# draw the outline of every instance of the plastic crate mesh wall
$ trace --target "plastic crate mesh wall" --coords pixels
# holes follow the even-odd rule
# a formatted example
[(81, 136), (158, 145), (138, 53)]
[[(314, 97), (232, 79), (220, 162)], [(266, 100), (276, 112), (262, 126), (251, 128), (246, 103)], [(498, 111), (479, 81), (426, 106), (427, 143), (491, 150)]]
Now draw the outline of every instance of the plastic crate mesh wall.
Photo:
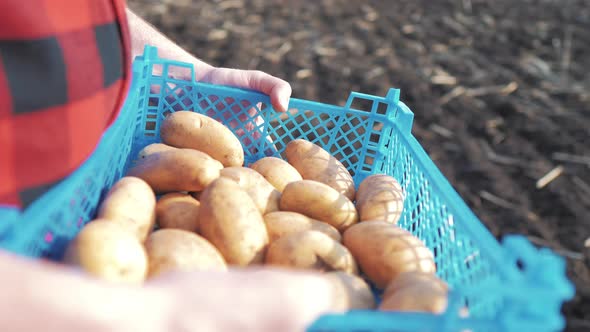
[(9, 227), (7, 233), (0, 236), (2, 245), (12, 251), (32, 257), (39, 257), (56, 260), (61, 258), (68, 243), (86, 223), (95, 217), (98, 205), (113, 184), (124, 175), (129, 165), (128, 158), (131, 151), (135, 130), (133, 112), (137, 112), (137, 105), (133, 96), (127, 101), (126, 108), (121, 111), (117, 120), (107, 131), (91, 156), (85, 161), (81, 167), (56, 187), (42, 196), (12, 222), (5, 222)]

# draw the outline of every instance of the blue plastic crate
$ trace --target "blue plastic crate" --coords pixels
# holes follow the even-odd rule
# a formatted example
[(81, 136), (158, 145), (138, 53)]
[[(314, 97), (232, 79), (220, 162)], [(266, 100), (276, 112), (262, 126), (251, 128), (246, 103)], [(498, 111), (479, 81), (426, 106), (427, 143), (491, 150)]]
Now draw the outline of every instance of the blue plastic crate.
[[(353, 92), (344, 107), (291, 98), (288, 113), (277, 113), (272, 107), (268, 96), (254, 91), (173, 79), (167, 74), (171, 66), (183, 67), (193, 72), (191, 65), (158, 58), (156, 48), (147, 47), (144, 54), (135, 60), (130, 94), (118, 119), (105, 134), (93, 155), (73, 174), (21, 213), (0, 206), (0, 246), (23, 255), (59, 259), (66, 245), (77, 233), (82, 226), (94, 217), (98, 204), (115, 181), (123, 176), (139, 150), (148, 144), (159, 141), (159, 127), (165, 115), (178, 110), (191, 110), (215, 117), (241, 135), (248, 164), (268, 155), (280, 156), (289, 140), (304, 138), (320, 145), (337, 157), (351, 172), (357, 185), (369, 174), (384, 173), (394, 176), (401, 183), (405, 197), (404, 211), (399, 224), (421, 238), (434, 253), (439, 276), (451, 286), (451, 300), (447, 311), (441, 315), (363, 311), (321, 317), (308, 330), (316, 331), (561, 331), (565, 325), (560, 306), (574, 295), (574, 288), (565, 275), (565, 261), (547, 249), (536, 250), (523, 236), (509, 236), (499, 244), (466, 205), (433, 163), (411, 132), (413, 114), (399, 98), (399, 90), (391, 89), (385, 98)], [(257, 110), (265, 121), (257, 123), (246, 111)], [(469, 318), (461, 318), (458, 311), (466, 305), (469, 309)], [(162, 75), (152, 74), (157, 66)], [(355, 110), (357, 102), (365, 106)]]

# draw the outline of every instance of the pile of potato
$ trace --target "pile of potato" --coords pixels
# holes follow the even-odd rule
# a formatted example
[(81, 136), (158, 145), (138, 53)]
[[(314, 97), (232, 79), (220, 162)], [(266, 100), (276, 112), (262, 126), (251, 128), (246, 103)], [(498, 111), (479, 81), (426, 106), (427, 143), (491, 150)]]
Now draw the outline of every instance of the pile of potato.
[[(180, 111), (166, 117), (161, 126), (161, 142), (147, 146), (138, 154), (136, 162), (129, 172), (113, 186), (99, 207), (97, 218), (86, 225), (68, 247), (64, 260), (99, 278), (115, 282), (141, 283), (150, 278), (174, 271), (227, 270), (229, 265), (242, 267), (255, 265), (278, 266), (285, 268), (319, 270), (333, 282), (336, 291), (335, 310), (372, 309), (403, 311), (444, 312), (447, 304), (447, 285), (437, 277), (434, 256), (421, 240), (396, 225), (403, 209), (402, 189), (394, 178), (381, 174), (369, 176), (360, 183), (357, 192), (352, 176), (342, 164), (326, 150), (308, 141), (299, 139), (290, 142), (285, 149), (286, 160), (273, 157), (263, 158), (244, 168), (244, 153), (237, 137), (227, 128), (212, 118), (194, 112)], [(369, 285), (384, 291), (379, 306)]]

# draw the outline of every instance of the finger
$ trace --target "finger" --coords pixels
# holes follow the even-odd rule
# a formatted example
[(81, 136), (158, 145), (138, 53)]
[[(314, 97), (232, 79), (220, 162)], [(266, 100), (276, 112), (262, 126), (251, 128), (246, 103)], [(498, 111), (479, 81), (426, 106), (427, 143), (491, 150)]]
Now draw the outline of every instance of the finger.
[(335, 307), (333, 285), (326, 279), (317, 274), (309, 272), (289, 271), (267, 268), (234, 268), (226, 272), (206, 272), (167, 274), (148, 281), (148, 286), (157, 288), (172, 295), (171, 301), (174, 330), (201, 331), (209, 331), (211, 327), (215, 327), (215, 331), (240, 331), (273, 332), (277, 331), (294, 332), (305, 331), (320, 315), (330, 312)]
[(308, 273), (290, 272), (272, 269), (245, 269), (229, 271), (233, 279), (241, 283), (236, 285), (239, 289), (232, 292), (234, 296), (233, 303), (237, 305), (235, 309), (245, 313), (250, 311), (254, 317), (262, 318), (261, 325), (256, 327), (261, 331), (303, 331), (321, 315), (330, 311), (334, 306), (332, 285), (325, 279), (316, 274)]
[(283, 80), (260, 71), (255, 71), (250, 78), (250, 82), (253, 89), (260, 91), (270, 96), (272, 106), (279, 112), (283, 112), (287, 111), (289, 101), (292, 91), (290, 84)]
[(292, 91), (291, 87), (289, 83), (281, 79), (260, 71), (252, 70), (240, 70), (225, 68), (217, 68), (211, 76), (210, 82), (214, 84), (220, 84), (255, 90), (259, 91), (270, 96), (272, 106), (279, 112), (283, 112), (287, 110), (289, 101)]
[(271, 99), (271, 103), (276, 110), (280, 112), (286, 112), (288, 109), (289, 100), (292, 92), (291, 86), (285, 81), (276, 79), (278, 80), (269, 94)]
[[(244, 283), (243, 287), (258, 290), (248, 295), (256, 297), (255, 301), (260, 303), (259, 312), (266, 313), (267, 317), (272, 317), (265, 327), (270, 331), (303, 331), (315, 321), (321, 315), (329, 312), (334, 308), (333, 297), (333, 285), (317, 274), (269, 269), (261, 269), (259, 270), (246, 270), (239, 272)], [(249, 301), (243, 302), (247, 305), (253, 304)], [(278, 307), (277, 303), (282, 303)], [(258, 301), (262, 298), (263, 302)]]

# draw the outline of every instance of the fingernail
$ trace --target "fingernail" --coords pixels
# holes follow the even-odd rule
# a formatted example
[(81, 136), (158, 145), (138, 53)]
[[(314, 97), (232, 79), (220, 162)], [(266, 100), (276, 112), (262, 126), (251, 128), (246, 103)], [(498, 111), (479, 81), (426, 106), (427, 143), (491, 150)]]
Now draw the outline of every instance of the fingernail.
[(287, 111), (288, 109), (289, 100), (290, 100), (289, 96), (285, 94), (282, 94), (279, 99), (279, 102), (282, 109), (281, 111)]

